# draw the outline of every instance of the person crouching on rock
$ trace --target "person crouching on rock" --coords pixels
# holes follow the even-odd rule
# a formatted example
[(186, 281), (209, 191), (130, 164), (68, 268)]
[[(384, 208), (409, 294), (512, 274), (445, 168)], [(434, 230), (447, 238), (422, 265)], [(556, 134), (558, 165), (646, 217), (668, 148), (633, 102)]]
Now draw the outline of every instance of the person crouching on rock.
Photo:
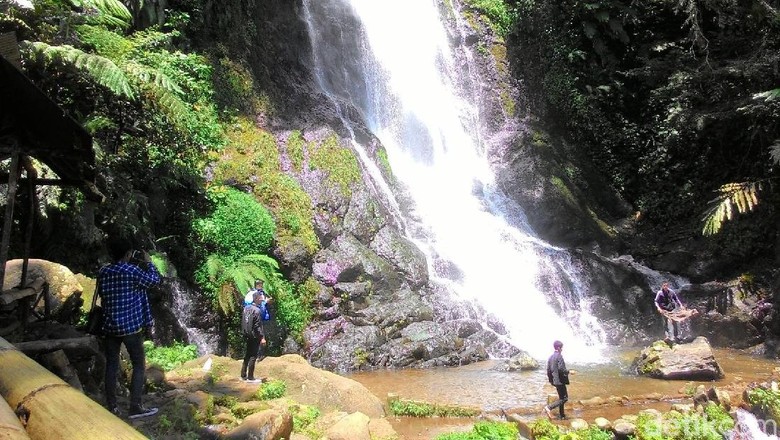
[(668, 315), (684, 307), (677, 294), (669, 286), (669, 282), (664, 282), (655, 297), (655, 301), (656, 308), (663, 318), (664, 322), (665, 342), (670, 343), (672, 342), (679, 343), (681, 338), (680, 325)]

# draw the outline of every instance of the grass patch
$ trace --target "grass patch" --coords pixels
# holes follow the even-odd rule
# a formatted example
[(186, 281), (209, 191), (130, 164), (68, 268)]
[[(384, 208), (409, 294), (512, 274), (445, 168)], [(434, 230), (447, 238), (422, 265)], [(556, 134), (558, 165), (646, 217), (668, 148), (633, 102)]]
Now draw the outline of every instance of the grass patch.
[(254, 398), (258, 400), (269, 400), (279, 398), (284, 396), (286, 392), (286, 382), (279, 380), (271, 380), (273, 381), (263, 383), (254, 395)]
[(436, 437), (435, 440), (514, 440), (518, 438), (518, 430), (514, 423), (506, 422), (487, 422), (483, 421), (475, 424), (471, 431), (467, 432), (461, 432), (442, 434)]
[(391, 414), (399, 416), (424, 417), (472, 417), (478, 415), (479, 411), (475, 409), (448, 405), (440, 405), (404, 399), (392, 399), (389, 404)]
[(170, 371), (182, 364), (188, 361), (195, 359), (198, 355), (196, 346), (192, 344), (186, 344), (179, 342), (175, 342), (170, 346), (155, 346), (153, 341), (144, 341), (144, 346), (147, 363), (159, 366), (164, 371)]

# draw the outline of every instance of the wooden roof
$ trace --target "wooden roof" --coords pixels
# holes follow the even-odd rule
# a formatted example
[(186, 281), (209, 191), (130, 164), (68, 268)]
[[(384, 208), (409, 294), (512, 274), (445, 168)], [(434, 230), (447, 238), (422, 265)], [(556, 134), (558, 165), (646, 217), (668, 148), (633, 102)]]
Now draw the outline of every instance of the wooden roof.
[(77, 185), (88, 199), (102, 201), (103, 197), (95, 185), (96, 172), (94, 151), (92, 147), (92, 139), (82, 126), (69, 116), (62, 109), (10, 62), (4, 56), (0, 56), (0, 161), (10, 157), (13, 151), (38, 159), (54, 171), (60, 179), (59, 185)]

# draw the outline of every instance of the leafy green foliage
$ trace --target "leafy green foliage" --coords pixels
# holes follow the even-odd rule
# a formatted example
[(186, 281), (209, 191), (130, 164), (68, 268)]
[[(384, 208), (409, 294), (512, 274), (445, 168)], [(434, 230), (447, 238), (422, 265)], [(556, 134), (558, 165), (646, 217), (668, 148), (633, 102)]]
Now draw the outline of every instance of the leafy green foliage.
[(254, 396), (257, 400), (267, 400), (276, 399), (284, 396), (286, 392), (286, 382), (282, 380), (271, 380), (271, 381), (263, 383), (257, 391)]
[(194, 225), (194, 229), (199, 238), (207, 248), (217, 254), (237, 259), (247, 255), (263, 253), (269, 250), (272, 243), (275, 231), (275, 223), (269, 212), (250, 195), (228, 187), (217, 186), (209, 188), (207, 193), (208, 197), (214, 204), (215, 208), (211, 215), (198, 221)]
[(761, 182), (742, 182), (740, 183), (731, 183), (723, 185), (719, 188), (717, 197), (710, 202), (712, 206), (705, 214), (703, 218), (704, 224), (702, 232), (705, 235), (712, 235), (718, 232), (724, 222), (733, 218), (735, 207), (738, 213), (743, 214), (753, 210), (759, 201), (758, 197), (758, 193), (761, 189)]
[(89, 75), (97, 83), (105, 87), (117, 95), (131, 99), (135, 99), (135, 93), (124, 71), (108, 58), (88, 53), (69, 45), (52, 46), (43, 42), (21, 42), (20, 47), (27, 57), (37, 59), (47, 65), (54, 65), (59, 64), (68, 65)]
[(193, 344), (188, 345), (180, 342), (175, 342), (170, 346), (155, 346), (152, 341), (144, 341), (144, 346), (147, 363), (157, 365), (165, 371), (169, 371), (184, 363), (197, 357), (197, 347)]
[(390, 401), (389, 405), (391, 414), (401, 416), (424, 417), (468, 417), (475, 416), (479, 411), (472, 408), (444, 405), (440, 405), (424, 402), (415, 401), (406, 399), (395, 399)]
[(508, 32), (514, 20), (514, 12), (504, 0), (467, 0), (466, 3), (471, 7), (475, 9), (485, 16), (493, 29), (501, 36), (505, 36)]
[(780, 391), (778, 391), (761, 387), (754, 387), (748, 391), (747, 395), (749, 403), (759, 409), (772, 419), (775, 420), (780, 420)]
[(480, 421), (475, 424), (470, 432), (462, 432), (442, 434), (434, 438), (437, 440), (514, 440), (519, 437), (517, 428), (513, 423), (503, 422), (494, 422)]
[(555, 440), (560, 437), (561, 433), (558, 427), (550, 421), (546, 419), (535, 419), (530, 425), (531, 431), (534, 437), (541, 440)]
[[(780, 107), (772, 92), (780, 81), (775, 55), (780, 42), (775, 9), (751, 16), (752, 3), (709, 1), (639, 2), (628, 3), (611, 0), (580, 2), (559, 2), (551, 0), (518, 1), (516, 25), (511, 28), (509, 56), (525, 84), (533, 111), (579, 144), (576, 154), (586, 154), (629, 202), (642, 212), (642, 221), (651, 227), (696, 222), (707, 207), (704, 195), (728, 182), (759, 182), (777, 172), (765, 153), (780, 135), (780, 128), (773, 123), (780, 114)], [(728, 248), (747, 247), (757, 253), (771, 232), (754, 234), (751, 238), (743, 231), (738, 245), (732, 238), (718, 237), (718, 244)], [(752, 217), (764, 216), (767, 224), (776, 224), (776, 202), (755, 213)], [(728, 218), (723, 204), (720, 219)], [(743, 75), (734, 77), (734, 67)]]
[(244, 292), (252, 286), (254, 279), (263, 279), (269, 282), (269, 290), (274, 288), (274, 281), (278, 279), (278, 264), (273, 258), (263, 254), (270, 248), (275, 230), (275, 224), (269, 212), (250, 195), (231, 188), (223, 187), (211, 187), (208, 191), (208, 197), (214, 204), (214, 210), (209, 217), (198, 219), (192, 226), (207, 258), (196, 274), (197, 281), (210, 293), (221, 311), (226, 315), (233, 313), (241, 302)]
[(320, 416), (321, 412), (317, 407), (306, 405), (298, 404), (290, 407), (289, 409), (293, 416), (293, 430), (294, 432), (303, 434), (310, 438), (321, 438), (321, 433), (316, 431), (313, 425)]

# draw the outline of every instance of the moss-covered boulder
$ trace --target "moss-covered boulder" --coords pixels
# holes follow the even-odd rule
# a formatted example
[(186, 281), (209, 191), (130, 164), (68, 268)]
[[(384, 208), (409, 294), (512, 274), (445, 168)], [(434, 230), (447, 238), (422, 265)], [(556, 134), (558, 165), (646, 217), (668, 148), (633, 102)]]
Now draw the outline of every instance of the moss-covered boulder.
[(667, 380), (715, 380), (723, 377), (724, 373), (714, 356), (712, 349), (707, 339), (703, 337), (699, 337), (690, 343), (670, 345), (662, 341), (658, 341), (643, 350), (633, 362), (633, 367), (637, 374)]

